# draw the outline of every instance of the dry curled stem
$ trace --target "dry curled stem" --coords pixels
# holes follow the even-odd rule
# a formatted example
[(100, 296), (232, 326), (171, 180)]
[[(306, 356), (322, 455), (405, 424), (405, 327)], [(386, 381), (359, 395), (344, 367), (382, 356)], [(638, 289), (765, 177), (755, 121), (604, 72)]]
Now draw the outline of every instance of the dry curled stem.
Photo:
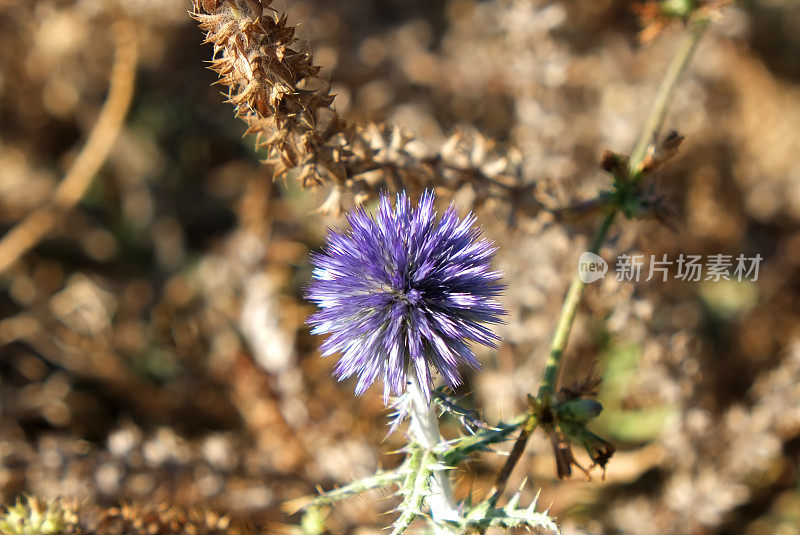
[(108, 95), (100, 114), (83, 148), (64, 178), (58, 186), (48, 204), (34, 211), (7, 233), (0, 242), (0, 273), (3, 273), (53, 229), (63, 215), (76, 205), (84, 195), (96, 174), (106, 159), (121, 128), (130, 105), (134, 89), (137, 58), (137, 47), (133, 22), (118, 22), (115, 28), (116, 50)]

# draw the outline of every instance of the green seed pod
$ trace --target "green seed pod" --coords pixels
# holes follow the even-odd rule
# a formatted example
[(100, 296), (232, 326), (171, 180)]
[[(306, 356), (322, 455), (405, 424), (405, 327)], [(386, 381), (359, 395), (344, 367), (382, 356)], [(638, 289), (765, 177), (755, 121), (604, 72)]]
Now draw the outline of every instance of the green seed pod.
[(603, 409), (602, 405), (594, 399), (584, 399), (579, 399), (564, 401), (556, 405), (556, 410), (559, 420), (566, 420), (583, 423), (599, 416)]

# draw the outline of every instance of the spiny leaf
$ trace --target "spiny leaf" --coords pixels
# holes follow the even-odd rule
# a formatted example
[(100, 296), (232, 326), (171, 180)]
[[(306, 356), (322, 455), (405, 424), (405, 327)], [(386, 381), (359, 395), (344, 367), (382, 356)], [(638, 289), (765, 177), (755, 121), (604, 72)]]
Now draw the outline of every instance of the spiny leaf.
[(538, 493), (527, 508), (518, 508), (525, 481), (509, 501), (507, 505), (501, 508), (494, 506), (487, 500), (472, 508), (467, 507), (461, 526), (464, 530), (474, 529), (483, 530), (492, 527), (508, 528), (519, 527), (525, 527), (530, 529), (539, 528), (548, 530), (556, 535), (560, 535), (560, 531), (553, 518), (549, 516), (548, 511), (542, 512), (535, 511), (539, 497)]
[(429, 450), (415, 449), (408, 456), (408, 472), (400, 492), (403, 496), (403, 502), (397, 507), (401, 514), (393, 525), (392, 535), (400, 535), (405, 532), (415, 518), (423, 514), (423, 508), (424, 500), (428, 493), (430, 484), (430, 479), (434, 476), (431, 468), (435, 463), (435, 458), (433, 452)]
[(323, 493), (315, 497), (306, 497), (286, 503), (284, 509), (288, 512), (293, 513), (313, 507), (319, 507), (333, 504), (337, 502), (372, 489), (382, 488), (398, 483), (405, 478), (406, 462), (397, 469), (390, 471), (382, 471), (373, 475)]
[(406, 392), (398, 396), (390, 398), (388, 406), (390, 407), (391, 411), (389, 415), (389, 430), (387, 433), (388, 436), (394, 433), (409, 414), (409, 408), (411, 401), (410, 395)]
[(491, 427), (481, 420), (478, 415), (477, 411), (465, 408), (459, 405), (456, 399), (446, 394), (444, 387), (438, 387), (432, 394), (432, 399), (443, 413), (449, 414), (459, 421), (466, 431), (470, 434), (475, 434), (477, 429), (488, 429)]
[(516, 418), (509, 423), (499, 423), (496, 427), (481, 429), (473, 435), (464, 437), (445, 443), (441, 445), (441, 456), (443, 461), (450, 466), (456, 466), (468, 459), (470, 455), (474, 453), (488, 450), (489, 446), (506, 441), (510, 435), (520, 427), (525, 420), (525, 415)]
[(462, 523), (463, 529), (486, 529), (491, 527), (508, 528), (520, 527), (545, 529), (555, 534), (560, 535), (560, 531), (553, 518), (544, 512), (539, 512), (530, 507), (522, 509), (508, 508), (500, 508), (490, 507), (487, 502), (469, 512)]
[(46, 505), (34, 498), (29, 497), (19, 501), (13, 506), (7, 507), (4, 513), (0, 515), (0, 534), (5, 535), (54, 535), (63, 532), (65, 527), (65, 511), (59, 504)]

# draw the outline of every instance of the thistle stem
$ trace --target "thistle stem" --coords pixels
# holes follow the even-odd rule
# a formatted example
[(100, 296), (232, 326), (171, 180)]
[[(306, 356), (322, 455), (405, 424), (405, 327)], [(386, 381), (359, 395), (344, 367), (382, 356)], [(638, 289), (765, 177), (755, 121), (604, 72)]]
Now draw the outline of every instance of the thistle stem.
[[(710, 21), (704, 18), (692, 20), (689, 33), (668, 66), (652, 107), (630, 159), (630, 174), (635, 181), (640, 178), (641, 173), (639, 168), (648, 148), (663, 125), (669, 105), (675, 93), (678, 83), (690, 62), (701, 38)], [(564, 301), (554, 335), (537, 397), (538, 405), (548, 411), (561, 371), (564, 353), (585, 287), (584, 283), (577, 273), (571, 283)], [(496, 479), (490, 499), (492, 506), (496, 504), (503, 492), (511, 473), (525, 451), (527, 443), (538, 423), (539, 415), (531, 408), (521, 431), (508, 457)], [(618, 206), (613, 208), (604, 218), (594, 237), (590, 251), (596, 254), (600, 251), (619, 211)]]
[[(543, 376), (538, 395), (539, 403), (545, 407), (549, 406), (559, 376), (563, 354), (566, 348), (573, 323), (585, 288), (585, 284), (577, 273), (572, 281), (563, 304)], [(496, 505), (506, 486), (511, 473), (525, 451), (528, 440), (537, 426), (539, 414), (530, 410), (512, 449), (496, 479), (490, 498), (491, 505)], [(617, 212), (615, 210), (607, 214), (595, 236), (590, 251), (598, 254), (615, 219)]]
[(648, 119), (644, 126), (630, 159), (631, 176), (639, 175), (639, 166), (644, 158), (648, 148), (653, 142), (655, 137), (662, 128), (670, 103), (674, 96), (676, 89), (681, 78), (692, 58), (701, 38), (710, 22), (708, 18), (700, 18), (690, 22), (689, 32), (685, 37), (683, 42), (668, 67), (658, 91)]
[[(574, 321), (583, 295), (586, 283), (581, 279), (580, 275), (576, 273), (571, 283), (564, 301), (551, 345), (549, 356), (546, 362), (544, 371), (538, 394), (538, 400), (546, 406), (549, 406), (550, 399), (554, 393), (560, 372), (563, 354), (566, 348)], [(616, 217), (617, 209), (606, 215), (593, 240), (590, 252), (598, 254)]]
[(508, 456), (507, 461), (497, 476), (496, 481), (492, 489), (489, 501), (492, 507), (496, 506), (507, 484), (509, 478), (514, 468), (524, 452), (527, 442), (537, 427), (538, 419), (530, 411), (523, 424), (519, 435), (511, 451)]
[[(675, 93), (677, 86), (691, 59), (703, 34), (709, 23), (708, 19), (703, 18), (692, 22), (689, 33), (670, 63), (665, 74), (648, 117), (630, 159), (630, 175), (638, 178), (640, 164), (647, 150), (663, 125), (669, 105)], [(549, 399), (554, 393), (561, 367), (563, 354), (566, 347), (585, 285), (577, 273), (573, 279), (566, 296), (552, 342), (550, 352), (538, 393), (538, 400), (548, 407)], [(594, 238), (590, 252), (597, 254), (602, 246), (617, 214), (619, 208), (615, 207), (604, 219)]]
[[(410, 409), (410, 428), (416, 439), (422, 447), (428, 450), (433, 450), (443, 441), (439, 432), (438, 421), (434, 406), (425, 398), (416, 372), (410, 368), (407, 374), (408, 380), (407, 389), (411, 400)], [(434, 521), (437, 526), (437, 534), (448, 534), (452, 532), (443, 527), (446, 521), (458, 521), (459, 515), (449, 474), (447, 469), (436, 469), (430, 484), (430, 494), (426, 501)]]

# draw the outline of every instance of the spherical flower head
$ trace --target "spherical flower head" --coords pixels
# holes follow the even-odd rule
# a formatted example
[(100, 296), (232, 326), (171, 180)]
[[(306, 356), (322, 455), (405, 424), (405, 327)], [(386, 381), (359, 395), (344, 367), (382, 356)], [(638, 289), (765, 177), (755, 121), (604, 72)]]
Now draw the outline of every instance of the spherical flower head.
[(306, 296), (322, 309), (308, 319), (314, 334), (330, 334), (320, 348), (324, 356), (342, 354), (333, 374), (340, 380), (357, 375), (356, 394), (362, 394), (379, 377), (384, 380), (384, 399), (405, 392), (408, 373), (416, 373), (425, 396), (430, 399), (432, 384), (432, 369), (439, 373), (447, 385), (454, 387), (461, 383), (460, 366), (478, 368), (479, 364), (470, 346), (474, 342), (494, 347), (499, 339), (486, 325), (500, 323), (505, 312), (495, 299), (502, 290), (501, 273), (491, 270), (490, 263), (496, 250), (490, 242), (482, 238), (472, 213), (461, 220), (452, 204), (438, 220), (434, 207), (434, 194), (426, 191), (415, 209), (404, 193), (398, 194), (394, 208), (388, 196), (382, 196), (375, 217), (359, 208), (347, 215), (351, 229), (346, 232), (330, 231), (322, 253), (312, 255), (313, 279)]

